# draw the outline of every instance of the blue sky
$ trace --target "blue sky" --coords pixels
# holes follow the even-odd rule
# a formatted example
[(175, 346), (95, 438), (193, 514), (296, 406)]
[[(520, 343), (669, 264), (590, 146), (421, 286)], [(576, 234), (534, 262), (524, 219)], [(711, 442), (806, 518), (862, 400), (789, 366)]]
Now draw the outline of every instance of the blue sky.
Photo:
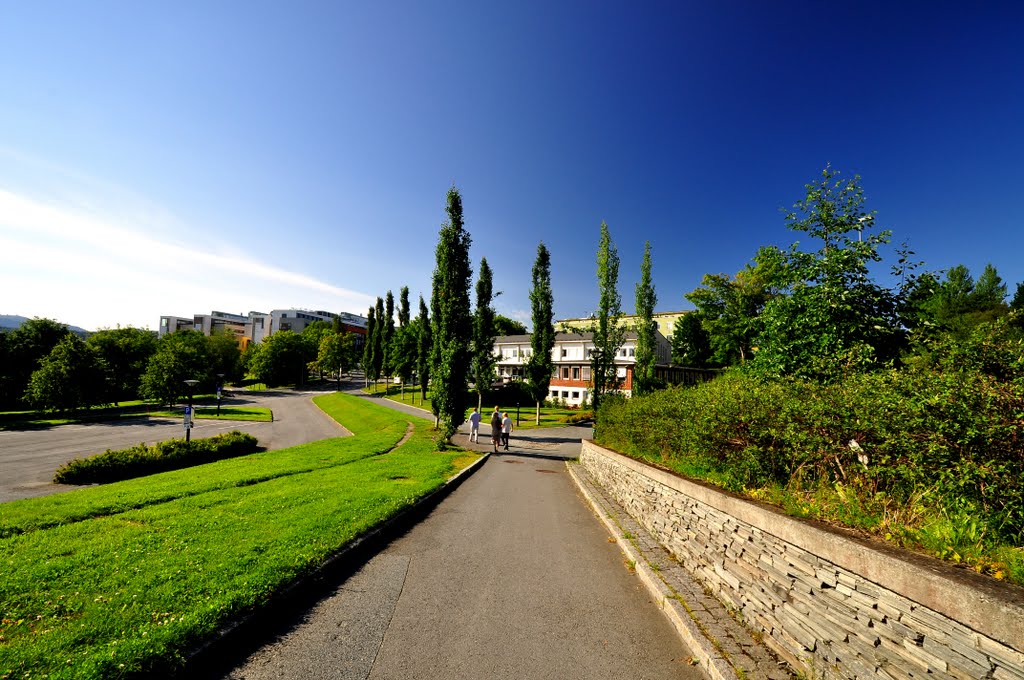
[(780, 209), (791, 207), (827, 162), (847, 175), (859, 174), (879, 226), (893, 230), (933, 270), (965, 263), (976, 276), (991, 262), (1012, 291), (1024, 278), (1024, 49), (1024, 4), (1017, 2), (515, 2), (97, 2), (10, 3), (0, 26), (0, 313), (45, 316), (90, 329), (126, 325), (155, 328), (160, 315), (298, 307), (364, 313), (375, 297), (405, 285), (427, 297), (446, 191), (454, 183), (462, 192), (475, 265), (485, 256), (494, 271), (498, 312), (527, 320), (531, 266), (540, 240), (551, 249), (557, 317), (582, 316), (596, 309), (595, 256), (600, 222), (606, 220), (620, 255), (623, 308), (631, 313), (644, 241), (651, 240), (659, 311), (691, 308), (684, 298), (706, 272), (736, 273), (763, 244), (789, 245), (799, 235), (787, 230)]

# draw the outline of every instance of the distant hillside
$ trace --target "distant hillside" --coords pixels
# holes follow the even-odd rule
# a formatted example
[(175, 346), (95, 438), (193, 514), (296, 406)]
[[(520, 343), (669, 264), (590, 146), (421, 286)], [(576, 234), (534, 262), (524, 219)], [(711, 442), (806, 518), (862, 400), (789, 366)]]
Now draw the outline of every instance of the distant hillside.
[[(27, 317), (16, 315), (0, 315), (0, 331), (9, 331), (17, 329), (23, 323), (30, 319)], [(69, 330), (84, 338), (92, 333), (76, 326), (68, 326)]]

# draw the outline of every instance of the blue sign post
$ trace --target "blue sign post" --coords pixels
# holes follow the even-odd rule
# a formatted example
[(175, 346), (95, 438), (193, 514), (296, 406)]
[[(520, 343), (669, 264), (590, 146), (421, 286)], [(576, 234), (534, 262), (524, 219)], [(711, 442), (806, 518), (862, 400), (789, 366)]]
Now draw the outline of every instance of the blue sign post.
[(184, 411), (184, 425), (186, 436), (186, 442), (190, 441), (190, 431), (192, 427), (193, 423), (192, 421), (193, 415), (191, 406), (185, 406)]

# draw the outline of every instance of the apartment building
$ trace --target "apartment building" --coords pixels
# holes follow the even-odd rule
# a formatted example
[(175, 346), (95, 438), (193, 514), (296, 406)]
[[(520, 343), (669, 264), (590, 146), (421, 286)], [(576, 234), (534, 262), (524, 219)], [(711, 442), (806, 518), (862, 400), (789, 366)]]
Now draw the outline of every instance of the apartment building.
[[(554, 369), (549, 389), (549, 397), (576, 406), (589, 402), (592, 397), (591, 355), (595, 347), (592, 333), (570, 332), (572, 328), (587, 327), (593, 319), (564, 319), (555, 323), (555, 327), (564, 331), (556, 333), (552, 356)], [(671, 333), (676, 320), (687, 312), (656, 313), (653, 319), (657, 326), (655, 333), (655, 376), (669, 384), (690, 384), (706, 380), (716, 372), (673, 365), (671, 353)], [(500, 379), (506, 382), (527, 379), (525, 366), (532, 352), (530, 335), (516, 335), (496, 338), (494, 350), (497, 360), (497, 372)], [(615, 357), (616, 370), (619, 381), (619, 391), (628, 396), (632, 395), (637, 333), (629, 329)], [(635, 326), (637, 316), (623, 317), (622, 324), (628, 328)]]
[[(556, 333), (552, 356), (554, 368), (550, 384), (550, 398), (577, 406), (590, 400), (592, 396), (592, 385), (590, 359), (595, 346), (592, 333), (564, 333)], [(532, 353), (529, 335), (502, 336), (495, 339), (495, 354), (497, 358), (497, 371), (500, 379), (506, 382), (526, 379), (525, 367)], [(619, 390), (628, 396), (632, 394), (633, 367), (635, 363), (636, 333), (629, 330), (615, 358), (617, 376), (619, 380)]]
[(191, 317), (161, 316), (157, 337), (183, 329), (193, 329), (207, 335), (217, 332), (229, 332), (236, 336), (243, 350), (249, 343), (258, 343), (278, 331), (288, 330), (299, 333), (314, 321), (332, 323), (335, 318), (339, 319), (343, 328), (354, 335), (356, 347), (361, 347), (365, 340), (367, 321), (365, 317), (345, 312), (338, 314), (329, 312), (294, 308), (273, 310), (269, 313), (251, 311), (246, 315), (234, 314), (214, 311), (209, 314), (198, 314)]

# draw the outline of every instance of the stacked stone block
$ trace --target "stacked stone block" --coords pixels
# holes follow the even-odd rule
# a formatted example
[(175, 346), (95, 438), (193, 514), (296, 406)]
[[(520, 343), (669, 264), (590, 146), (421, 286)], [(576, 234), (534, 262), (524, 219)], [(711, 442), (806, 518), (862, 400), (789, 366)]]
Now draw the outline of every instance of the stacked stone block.
[(585, 441), (580, 461), (590, 474), (697, 579), (743, 619), (778, 655), (808, 677), (855, 679), (868, 678), (906, 679), (910, 678), (1024, 680), (1024, 598), (1019, 588), (972, 579), (973, 573), (955, 579), (948, 565), (918, 557), (904, 558), (892, 549), (873, 546), (843, 533), (782, 515), (754, 503), (699, 485), (617, 454)]

